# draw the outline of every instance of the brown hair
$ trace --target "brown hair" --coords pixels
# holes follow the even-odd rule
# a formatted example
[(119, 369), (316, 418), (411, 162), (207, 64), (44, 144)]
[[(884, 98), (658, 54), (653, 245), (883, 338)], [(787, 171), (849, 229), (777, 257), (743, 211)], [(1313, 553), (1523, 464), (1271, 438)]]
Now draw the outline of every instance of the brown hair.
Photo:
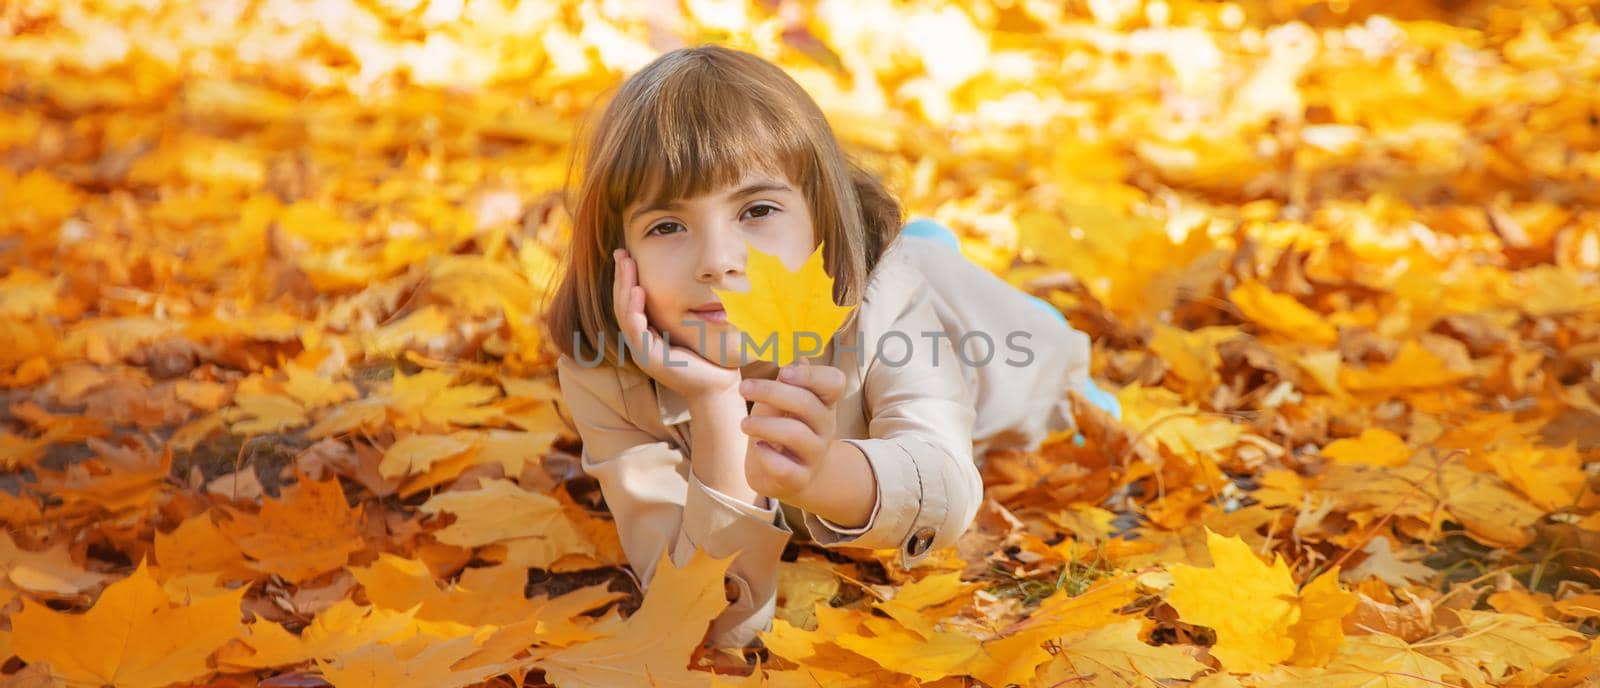
[(858, 304), (870, 273), (901, 227), (901, 206), (876, 177), (842, 152), (820, 108), (789, 75), (758, 56), (712, 44), (668, 51), (622, 82), (573, 161), (583, 165), (576, 191), (569, 175), (565, 199), (573, 220), (572, 238), (561, 280), (542, 318), (559, 352), (589, 362), (601, 357), (607, 365), (638, 370), (629, 356), (617, 357), (619, 330), (612, 304), (613, 250), (623, 246), (623, 211), (636, 200), (648, 204), (696, 196), (738, 181), (751, 169), (785, 173), (806, 197), (818, 241), (824, 242), (824, 268), (834, 280), (833, 302), (846, 307)]

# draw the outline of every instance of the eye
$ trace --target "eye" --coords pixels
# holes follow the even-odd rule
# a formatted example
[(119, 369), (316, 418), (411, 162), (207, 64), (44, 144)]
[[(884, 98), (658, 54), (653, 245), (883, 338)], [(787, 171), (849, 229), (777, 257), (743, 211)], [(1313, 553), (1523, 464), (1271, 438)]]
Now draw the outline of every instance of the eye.
[(772, 205), (763, 203), (753, 206), (746, 210), (747, 213), (755, 213), (758, 211), (764, 211), (755, 215), (756, 218), (763, 218), (769, 216), (773, 213), (778, 212), (778, 208)]
[[(682, 227), (678, 223), (669, 221), (658, 224), (652, 227), (646, 232), (646, 236), (657, 233), (658, 229), (673, 227)], [(673, 232), (661, 232), (664, 234), (670, 234)]]

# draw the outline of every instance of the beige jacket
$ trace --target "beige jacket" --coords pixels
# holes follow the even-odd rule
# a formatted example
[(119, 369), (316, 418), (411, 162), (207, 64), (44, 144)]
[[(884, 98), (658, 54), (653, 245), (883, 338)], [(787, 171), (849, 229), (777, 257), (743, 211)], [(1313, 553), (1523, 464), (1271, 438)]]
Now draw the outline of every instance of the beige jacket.
[[(743, 550), (727, 571), (739, 595), (712, 625), (709, 642), (720, 647), (746, 646), (770, 626), (775, 609), (777, 565), (796, 521), (813, 541), (825, 547), (897, 548), (901, 565), (910, 568), (934, 549), (952, 545), (973, 521), (984, 491), (977, 467), (986, 451), (1009, 448), (1033, 449), (1050, 433), (1071, 426), (1064, 389), (1081, 389), (1088, 378), (1089, 342), (1085, 336), (1026, 300), (1026, 295), (944, 245), (918, 237), (897, 238), (870, 276), (861, 304), (824, 351), (809, 361), (834, 366), (846, 372), (846, 388), (836, 407), (839, 438), (860, 448), (878, 480), (878, 499), (869, 522), (861, 528), (844, 529), (789, 506), (765, 509), (739, 502), (700, 483), (689, 468), (689, 412), (684, 397), (646, 376), (561, 356), (557, 374), (567, 409), (583, 444), (581, 467), (597, 479), (615, 520), (626, 556), (647, 587), (665, 547), (676, 564), (685, 565), (696, 546), (719, 558)], [(965, 336), (965, 357), (956, 357), (954, 342)]]

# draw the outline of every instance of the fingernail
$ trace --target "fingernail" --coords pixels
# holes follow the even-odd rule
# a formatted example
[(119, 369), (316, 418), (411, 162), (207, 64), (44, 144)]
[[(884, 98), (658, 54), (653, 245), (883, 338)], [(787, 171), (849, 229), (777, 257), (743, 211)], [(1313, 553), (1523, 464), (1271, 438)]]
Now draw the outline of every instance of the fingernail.
[(740, 384), (740, 392), (743, 394), (747, 394), (754, 390), (754, 382), (746, 380)]
[(793, 368), (787, 367), (780, 369), (779, 378), (784, 381), (793, 381), (797, 374)]

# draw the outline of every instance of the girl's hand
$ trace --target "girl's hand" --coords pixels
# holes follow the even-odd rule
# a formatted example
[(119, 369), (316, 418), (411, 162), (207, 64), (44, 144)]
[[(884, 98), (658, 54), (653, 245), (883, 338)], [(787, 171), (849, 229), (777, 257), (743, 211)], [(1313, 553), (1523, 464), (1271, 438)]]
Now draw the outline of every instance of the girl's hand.
[(626, 249), (616, 249), (613, 254), (616, 264), (613, 292), (614, 311), (632, 359), (645, 373), (688, 399), (731, 391), (739, 384), (743, 374), (739, 368), (725, 368), (713, 363), (692, 350), (679, 345), (670, 346), (672, 366), (666, 365), (667, 357), (665, 340), (649, 323), (645, 313), (646, 293), (637, 282), (637, 267)]
[(778, 380), (750, 379), (741, 383), (740, 391), (747, 400), (756, 402), (749, 415), (741, 422), (741, 429), (751, 438), (745, 465), (746, 478), (751, 488), (774, 499), (785, 500), (804, 491), (821, 471), (837, 438), (835, 409), (846, 383), (844, 372), (831, 366), (811, 365), (801, 358), (799, 363), (784, 367)]

